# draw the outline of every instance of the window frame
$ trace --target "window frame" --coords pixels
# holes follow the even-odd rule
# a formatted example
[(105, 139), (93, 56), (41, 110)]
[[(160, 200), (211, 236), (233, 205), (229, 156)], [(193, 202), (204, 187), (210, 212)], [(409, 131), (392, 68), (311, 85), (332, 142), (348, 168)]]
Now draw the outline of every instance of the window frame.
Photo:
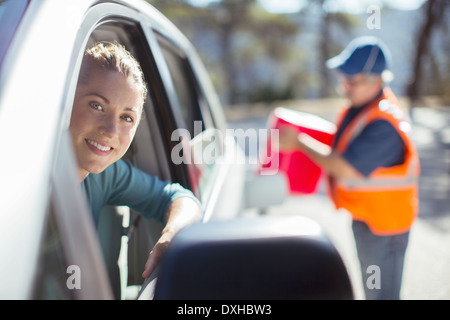
[[(61, 130), (55, 144), (55, 152), (50, 181), (50, 188), (48, 210), (53, 210), (57, 226), (61, 233), (61, 243), (67, 264), (80, 266), (81, 274), (82, 290), (75, 292), (75, 297), (82, 299), (112, 299), (112, 292), (105, 265), (88, 205), (85, 196), (79, 187), (75, 158), (71, 145), (70, 135), (68, 131), (76, 88), (83, 55), (90, 36), (97, 27), (110, 19), (119, 17), (124, 20), (135, 20), (139, 26), (140, 16), (135, 10), (122, 5), (107, 3), (100, 3), (88, 9), (73, 43), (72, 54), (64, 88), (64, 96), (61, 111)], [(48, 221), (50, 212), (47, 211), (45, 225)], [(31, 287), (36, 290), (37, 281)], [(45, 233), (42, 234), (41, 243), (44, 239)], [(39, 255), (37, 263), (42, 263)], [(106, 17), (103, 12), (110, 12)], [(34, 271), (39, 272), (37, 267)]]
[[(164, 58), (169, 68), (170, 75), (175, 88), (175, 91), (183, 116), (185, 128), (190, 132), (192, 139), (196, 135), (192, 124), (186, 122), (189, 120), (202, 122), (201, 131), (205, 131), (205, 125), (199, 102), (199, 96), (195, 79), (193, 79), (189, 64), (185, 53), (181, 49), (177, 47), (168, 39), (162, 35), (156, 32), (155, 34), (162, 52), (163, 52)], [(188, 100), (188, 105), (186, 110), (184, 111), (184, 101), (180, 101), (180, 94), (176, 84), (179, 79), (175, 79), (175, 71), (180, 79), (181, 78), (184, 83), (189, 95)], [(186, 115), (185, 112), (188, 113), (195, 113), (191, 115)], [(174, 69), (171, 68), (175, 63)], [(193, 116), (189, 119), (186, 117)], [(172, 59), (176, 61), (168, 61)]]
[[(174, 91), (168, 68), (154, 33), (151, 18), (141, 14), (131, 8), (125, 7), (119, 4), (103, 3), (93, 6), (86, 15), (78, 37), (78, 48), (82, 49), (73, 55), (74, 66), (71, 83), (68, 87), (65, 112), (66, 123), (70, 123), (70, 118), (72, 110), (73, 100), (84, 50), (93, 34), (96, 30), (109, 24), (114, 25), (130, 25), (131, 29), (127, 31), (128, 37), (135, 32), (130, 30), (135, 29), (138, 34), (136, 41), (132, 46), (134, 50), (130, 50), (136, 57), (140, 63), (147, 81), (150, 103), (146, 103), (144, 116), (142, 120), (146, 126), (154, 143), (153, 147), (162, 171), (156, 173), (160, 178), (179, 183), (188, 189), (192, 189), (192, 178), (189, 174), (187, 165), (176, 166), (169, 160), (172, 149), (177, 142), (171, 140), (171, 134), (176, 129), (185, 127), (179, 106)], [(152, 237), (161, 231), (157, 228), (150, 232)], [(142, 162), (137, 164), (137, 168), (146, 169)], [(155, 171), (147, 173), (155, 175)], [(140, 255), (145, 258), (148, 254)], [(106, 16), (103, 12), (109, 12)]]
[[(78, 174), (76, 170), (75, 156), (72, 150), (70, 134), (66, 129), (61, 135), (49, 186), (50, 189), (46, 216), (44, 225), (46, 230), (49, 219), (54, 219), (56, 228), (60, 234), (61, 246), (67, 267), (74, 265), (81, 269), (81, 290), (74, 289), (72, 296), (78, 299), (112, 299), (110, 284), (105, 267), (91, 214), (85, 197), (78, 183)], [(37, 266), (34, 270), (36, 276), (38, 276), (43, 263), (42, 258), (39, 252)], [(33, 287), (33, 293), (39, 292), (39, 282), (36, 278)], [(45, 231), (41, 239), (41, 246), (45, 244)]]
[[(205, 84), (199, 76), (194, 70), (200, 66), (195, 64), (194, 53), (188, 48), (182, 46), (161, 31), (154, 31), (163, 53), (164, 59), (168, 59), (163, 51), (166, 50), (171, 54), (172, 58), (178, 59), (177, 64), (181, 65), (182, 73), (182, 78), (189, 83), (187, 86), (193, 92), (190, 96), (191, 102), (191, 106), (196, 109), (196, 116), (193, 120), (202, 122), (201, 131), (200, 133), (190, 130), (189, 125), (185, 127), (189, 132), (191, 137), (191, 154), (195, 153), (194, 148), (201, 148), (206, 150), (205, 146), (213, 141), (216, 154), (213, 166), (209, 166), (202, 163), (198, 165), (194, 163), (187, 164), (192, 183), (192, 188), (197, 196), (204, 202), (209, 199), (217, 179), (218, 173), (220, 166), (217, 162), (224, 154), (224, 145), (223, 140), (225, 136), (222, 128), (217, 125), (210, 98), (207, 96), (202, 87)], [(169, 66), (170, 77), (174, 75), (171, 71)]]
[(23, 16), (24, 16), (29, 4), (30, 0), (16, 0), (14, 2), (10, 0), (0, 5), (0, 6), (5, 5), (4, 11), (10, 5), (12, 8), (8, 11), (8, 15), (4, 20), (0, 14), (0, 30), (2, 30), (2, 34), (0, 38), (0, 66), (1, 66), (10, 44), (18, 27)]

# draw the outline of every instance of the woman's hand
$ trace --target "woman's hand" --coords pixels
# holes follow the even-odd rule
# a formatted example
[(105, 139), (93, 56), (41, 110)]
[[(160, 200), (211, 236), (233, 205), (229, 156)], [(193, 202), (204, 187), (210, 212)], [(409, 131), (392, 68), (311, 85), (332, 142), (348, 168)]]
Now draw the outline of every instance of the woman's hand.
[(160, 238), (153, 248), (149, 255), (148, 259), (145, 265), (145, 269), (142, 275), (143, 278), (149, 278), (152, 273), (155, 269), (158, 264), (161, 260), (174, 235), (175, 234), (169, 233), (163, 233)]
[(188, 225), (198, 221), (201, 215), (201, 209), (197, 203), (193, 199), (185, 197), (186, 198), (179, 198), (172, 202), (166, 213), (166, 225), (162, 232), (161, 236), (150, 253), (147, 261), (145, 265), (145, 269), (142, 275), (145, 278), (149, 278), (164, 255), (170, 243), (177, 232)]

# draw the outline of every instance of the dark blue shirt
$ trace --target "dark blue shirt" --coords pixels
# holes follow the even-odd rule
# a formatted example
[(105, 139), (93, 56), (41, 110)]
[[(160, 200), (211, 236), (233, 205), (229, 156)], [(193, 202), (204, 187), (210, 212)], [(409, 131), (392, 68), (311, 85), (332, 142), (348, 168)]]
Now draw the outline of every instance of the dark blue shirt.
[[(342, 156), (362, 174), (366, 176), (370, 175), (377, 167), (391, 167), (403, 163), (405, 154), (405, 146), (402, 139), (394, 127), (387, 120), (375, 120), (366, 126), (362, 131), (350, 144), (348, 148)], [(337, 142), (343, 131), (359, 113), (374, 100), (360, 107), (351, 107), (343, 121), (342, 125), (336, 134), (336, 140)], [(380, 98), (381, 93), (374, 98), (376, 99)]]

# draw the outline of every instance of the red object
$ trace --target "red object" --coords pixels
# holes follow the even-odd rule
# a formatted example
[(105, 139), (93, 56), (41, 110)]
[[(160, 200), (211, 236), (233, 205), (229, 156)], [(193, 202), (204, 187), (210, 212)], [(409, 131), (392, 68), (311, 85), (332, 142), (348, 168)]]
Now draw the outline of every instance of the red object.
[[(318, 191), (319, 182), (323, 173), (322, 169), (318, 166), (307, 156), (301, 152), (280, 152), (271, 150), (271, 141), (269, 137), (267, 144), (267, 148), (263, 152), (262, 157), (264, 160), (259, 168), (260, 174), (267, 174), (275, 168), (278, 159), (278, 169), (286, 174), (288, 178), (291, 194), (312, 194)], [(268, 129), (280, 129), (281, 125), (286, 125), (295, 128), (299, 133), (303, 132), (323, 143), (331, 146), (333, 137), (336, 131), (336, 126), (331, 122), (316, 115), (284, 108), (276, 108), (270, 115), (268, 123)]]

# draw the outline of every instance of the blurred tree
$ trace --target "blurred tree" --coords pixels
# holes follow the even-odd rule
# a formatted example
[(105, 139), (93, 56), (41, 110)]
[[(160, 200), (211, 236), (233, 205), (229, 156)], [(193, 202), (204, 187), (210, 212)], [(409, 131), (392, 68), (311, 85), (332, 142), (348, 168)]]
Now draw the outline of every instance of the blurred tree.
[(210, 28), (215, 31), (219, 39), (219, 50), (221, 53), (221, 59), (223, 66), (222, 72), (224, 76), (225, 84), (228, 93), (227, 98), (228, 103), (232, 105), (239, 102), (241, 93), (238, 85), (239, 61), (240, 52), (238, 51), (234, 40), (239, 32), (247, 28), (249, 21), (249, 13), (250, 7), (256, 0), (223, 0), (223, 1), (215, 3), (210, 6), (211, 14), (204, 21), (205, 27)]
[(319, 64), (320, 90), (319, 95), (322, 97), (326, 97), (333, 96), (335, 91), (330, 74), (330, 72), (326, 66), (326, 61), (333, 56), (342, 50), (342, 48), (336, 41), (332, 34), (332, 30), (338, 28), (342, 29), (344, 33), (351, 34), (351, 30), (360, 23), (354, 16), (343, 12), (331, 12), (328, 8), (329, 0), (309, 0), (309, 8), (306, 10), (311, 10), (318, 11), (321, 17), (318, 33), (319, 34), (316, 52), (317, 52), (318, 64)]
[(299, 25), (288, 16), (279, 14), (273, 14), (266, 11), (255, 1), (248, 9), (245, 26), (236, 33), (237, 39), (241, 39), (234, 53), (235, 62), (240, 71), (245, 70), (244, 74), (240, 73), (241, 77), (246, 76), (246, 82), (252, 85), (246, 89), (245, 100), (251, 102), (271, 102), (280, 98), (292, 98), (292, 80), (299, 74), (300, 70), (291, 66), (294, 59), (298, 54), (298, 48), (292, 45), (299, 30)]
[[(430, 63), (432, 72), (434, 70), (435, 77), (440, 68), (435, 66), (435, 61), (431, 49), (431, 40), (434, 31), (446, 21), (444, 18), (446, 10), (450, 7), (450, 2), (447, 0), (429, 0), (423, 5), (422, 10), (424, 19), (422, 24), (418, 31), (416, 46), (416, 52), (412, 67), (413, 71), (411, 77), (407, 90), (407, 95), (409, 98), (411, 103), (411, 107), (414, 107), (418, 102), (423, 91), (421, 90), (428, 81), (422, 81), (425, 77), (423, 66), (428, 62)], [(448, 34), (443, 39), (448, 39)]]
[[(256, 0), (224, 0), (211, 2), (207, 7), (193, 7), (188, 0), (147, 0), (172, 20), (190, 39), (197, 47), (208, 46), (203, 53), (199, 50), (207, 65), (216, 63), (221, 75), (221, 79), (214, 75), (215, 84), (220, 86), (219, 91), (226, 94), (222, 96), (227, 104), (233, 104), (247, 100), (247, 88), (243, 87), (242, 83), (254, 83), (256, 87), (263, 87), (268, 85), (255, 70), (257, 62), (269, 65), (271, 60), (281, 63), (289, 56), (290, 50), (295, 49), (290, 45), (299, 28), (298, 24), (291, 20), (285, 15), (269, 13), (262, 8)], [(286, 87), (278, 89), (286, 93)], [(204, 39), (208, 39), (207, 44), (202, 44)], [(267, 75), (271, 69), (267, 67)]]
[(166, 16), (176, 25), (188, 36), (193, 34), (196, 30), (197, 21), (198, 19), (203, 20), (209, 13), (205, 8), (201, 7), (197, 7), (190, 4), (189, 0), (146, 0)]

